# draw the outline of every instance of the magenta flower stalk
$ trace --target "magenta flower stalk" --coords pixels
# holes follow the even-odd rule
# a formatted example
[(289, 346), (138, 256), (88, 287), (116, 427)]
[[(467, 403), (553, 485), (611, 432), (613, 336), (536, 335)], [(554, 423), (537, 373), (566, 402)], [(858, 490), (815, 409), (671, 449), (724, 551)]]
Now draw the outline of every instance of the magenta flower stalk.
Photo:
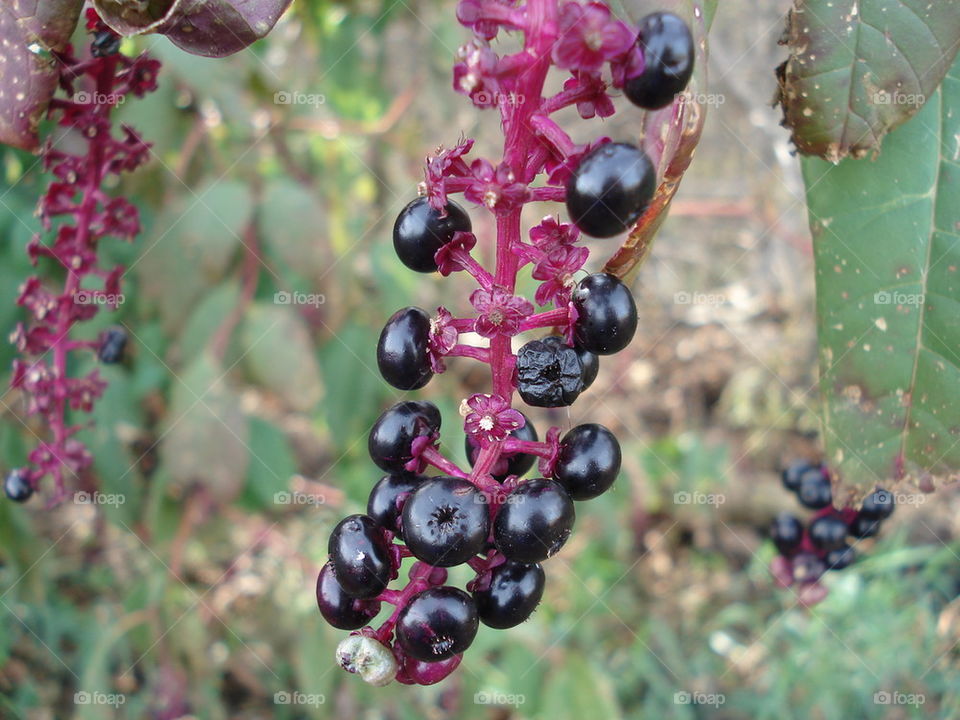
[[(387, 474), (372, 488), (365, 514), (350, 515), (337, 525), (329, 540), (329, 560), (317, 579), (317, 600), (323, 617), (333, 626), (355, 632), (337, 649), (340, 665), (372, 682), (437, 683), (456, 668), (480, 627), (509, 628), (527, 619), (541, 599), (546, 578), (540, 564), (559, 550), (573, 531), (575, 504), (606, 492), (619, 474), (622, 453), (614, 434), (599, 424), (549, 428), (542, 441), (529, 418), (513, 405), (517, 397), (531, 407), (560, 407), (572, 404), (596, 377), (600, 357), (625, 349), (637, 326), (636, 306), (628, 289), (612, 274), (583, 272), (590, 250), (579, 242), (588, 237), (611, 237), (632, 227), (651, 201), (657, 183), (652, 163), (641, 149), (603, 137), (585, 145), (576, 144), (551, 115), (575, 105), (582, 118), (607, 117), (615, 112), (611, 91), (620, 87), (633, 103), (652, 110), (645, 98), (682, 91), (692, 71), (693, 43), (689, 32), (656, 39), (670, 43), (677, 65), (667, 69), (662, 56), (643, 57), (648, 37), (615, 17), (604, 3), (555, 0), (460, 0), (456, 16), (475, 36), (458, 52), (453, 71), (453, 90), (469, 97), (477, 108), (497, 108), (505, 138), (500, 159), (469, 158), (475, 141), (466, 138), (428, 158), (419, 197), (406, 206), (395, 223), (393, 241), (400, 261), (417, 272), (467, 273), (478, 286), (468, 295), (473, 314), (458, 317), (441, 306), (433, 317), (416, 306), (397, 310), (384, 327), (377, 349), (378, 369), (389, 383), (405, 392), (420, 389), (453, 358), (469, 358), (490, 366), (491, 390), (464, 398), (460, 408), (470, 469), (463, 469), (439, 451), (440, 412), (433, 404), (410, 399), (382, 413), (367, 440), (371, 459)], [(563, 202), (570, 222), (551, 214), (524, 233), (522, 211), (530, 202)], [(451, 198), (456, 195), (495, 218), (496, 238), (475, 236), (469, 213)], [(499, 56), (489, 44), (502, 32), (522, 32), (523, 50)], [(467, 564), (476, 575), (464, 590), (448, 585), (445, 567)], [(539, 286), (532, 300), (516, 294), (518, 273), (527, 266)], [(569, 75), (560, 94), (544, 97), (545, 80), (553, 67)], [(485, 269), (472, 254), (477, 244), (494, 242), (495, 266)], [(388, 589), (407, 556), (416, 559), (403, 590)], [(395, 608), (377, 630), (369, 626), (385, 602)], [(516, 336), (529, 331), (548, 332), (514, 350)], [(471, 333), (485, 341), (475, 347), (464, 337)], [(539, 477), (524, 478), (536, 463)], [(430, 466), (442, 474), (423, 475)]]
[(131, 60), (118, 52), (120, 38), (89, 13), (87, 29), (94, 35), (89, 58), (74, 58), (69, 48), (55, 57), (61, 67), (60, 86), (66, 97), (51, 100), (49, 114), (64, 131), (83, 140), (82, 152), (62, 151), (49, 139), (42, 151), (44, 169), (54, 175), (38, 208), (43, 231), (32, 239), (27, 249), (33, 263), (48, 257), (66, 272), (61, 290), (52, 289), (37, 275), (23, 282), (17, 302), (31, 314), (31, 321), (17, 325), (10, 338), (23, 356), (14, 362), (11, 385), (25, 394), (28, 414), (41, 415), (50, 435), (29, 453), (29, 465), (9, 472), (4, 487), (11, 499), (26, 500), (46, 475), (54, 481), (48, 504), (56, 504), (66, 496), (68, 479), (78, 477), (92, 462), (91, 454), (76, 435), (85, 425), (68, 423), (68, 411), (90, 412), (107, 385), (96, 370), (81, 378), (68, 376), (68, 358), (72, 352), (90, 352), (105, 364), (120, 361), (127, 338), (121, 329), (109, 329), (93, 342), (71, 338), (77, 324), (92, 319), (102, 306), (115, 309), (124, 299), (120, 288), (124, 267), (103, 268), (98, 262), (97, 252), (100, 242), (108, 238), (130, 241), (141, 231), (138, 210), (122, 197), (108, 195), (102, 187), (109, 176), (132, 171), (146, 161), (150, 146), (131, 128), (124, 126), (118, 138), (112, 131), (112, 112), (130, 96), (140, 97), (155, 89), (159, 63), (144, 55)]

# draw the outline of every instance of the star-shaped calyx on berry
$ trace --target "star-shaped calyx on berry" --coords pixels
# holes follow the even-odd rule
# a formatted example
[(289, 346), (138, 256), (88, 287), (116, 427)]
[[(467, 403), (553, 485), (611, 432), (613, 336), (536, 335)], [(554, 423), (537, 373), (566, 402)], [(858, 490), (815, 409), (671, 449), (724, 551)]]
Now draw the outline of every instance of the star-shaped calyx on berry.
[(513, 431), (525, 426), (525, 418), (519, 411), (512, 409), (507, 401), (497, 395), (475, 394), (463, 401), (461, 412), (464, 416), (465, 432), (482, 447), (486, 447), (493, 443), (502, 441)]
[(429, 358), (432, 370), (438, 374), (444, 372), (446, 368), (443, 357), (451, 351), (458, 341), (459, 331), (450, 323), (453, 319), (452, 315), (445, 307), (438, 307), (437, 316), (431, 319), (428, 341), (428, 348)]
[(520, 326), (523, 319), (534, 313), (534, 308), (531, 302), (522, 297), (516, 296), (498, 287), (494, 287), (489, 291), (482, 289), (475, 290), (470, 297), (470, 302), (479, 314), (475, 323), (475, 332), (483, 337), (490, 338), (498, 336), (513, 336), (520, 332)]

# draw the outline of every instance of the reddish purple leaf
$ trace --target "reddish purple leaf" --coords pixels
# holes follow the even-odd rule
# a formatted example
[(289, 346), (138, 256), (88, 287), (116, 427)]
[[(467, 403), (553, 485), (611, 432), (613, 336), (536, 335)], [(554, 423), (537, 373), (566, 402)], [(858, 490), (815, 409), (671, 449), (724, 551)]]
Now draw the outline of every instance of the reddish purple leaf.
[(0, 6), (0, 142), (24, 149), (35, 150), (39, 143), (37, 127), (57, 86), (58, 72), (49, 51), (63, 49), (76, 25), (84, 0), (8, 0)]
[(145, 5), (127, 0), (93, 0), (96, 8), (105, 22), (121, 35), (134, 35), (154, 32), (166, 35), (176, 45), (190, 53), (211, 57), (223, 57), (242, 50), (268, 34), (293, 0), (155, 0)]

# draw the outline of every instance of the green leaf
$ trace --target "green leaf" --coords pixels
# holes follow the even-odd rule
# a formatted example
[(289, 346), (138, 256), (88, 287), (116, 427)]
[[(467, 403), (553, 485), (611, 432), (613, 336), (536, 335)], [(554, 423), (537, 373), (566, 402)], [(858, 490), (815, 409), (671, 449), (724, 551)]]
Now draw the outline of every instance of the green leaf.
[(569, 717), (573, 718), (594, 717), (612, 720), (622, 717), (615, 696), (610, 678), (605, 675), (603, 670), (592, 666), (579, 654), (567, 653), (562, 664), (554, 667), (554, 671), (548, 676), (543, 695), (543, 708), (538, 717), (546, 719)]
[(960, 381), (960, 132), (960, 63), (956, 65), (921, 113), (886, 138), (878, 161), (847, 159), (835, 167), (818, 159), (806, 159), (803, 165), (815, 251), (824, 438), (830, 463), (837, 475), (835, 501), (856, 500), (876, 484), (887, 486), (898, 480), (929, 490), (939, 481), (957, 477), (960, 470), (960, 403), (955, 402)]
[(281, 275), (286, 284), (285, 290), (315, 291), (313, 284), (329, 269), (330, 259), (328, 250), (320, 237), (325, 221), (317, 196), (302, 185), (285, 176), (270, 181), (265, 188), (261, 205), (261, 220), (259, 224), (262, 230), (266, 254), (282, 267)]
[(250, 419), (249, 451), (251, 456), (247, 477), (247, 486), (244, 494), (246, 499), (256, 506), (273, 509), (275, 505), (275, 494), (287, 490), (292, 476), (297, 472), (297, 462), (290, 443), (282, 429), (265, 420), (254, 417)]
[(797, 0), (790, 14), (784, 42), (790, 46), (790, 57), (778, 71), (780, 83), (779, 96), (787, 126), (792, 129), (794, 142), (802, 153), (816, 155), (835, 163), (849, 155), (860, 157), (879, 148), (884, 135), (913, 116), (931, 96), (950, 67), (960, 45), (960, 13), (955, 3), (925, 0)]
[(307, 327), (292, 306), (257, 303), (249, 309), (244, 320), (242, 332), (242, 349), (245, 353), (244, 361), (251, 375), (259, 382), (278, 394), (290, 407), (302, 412), (310, 411), (319, 400), (322, 392), (319, 366), (315, 356)]

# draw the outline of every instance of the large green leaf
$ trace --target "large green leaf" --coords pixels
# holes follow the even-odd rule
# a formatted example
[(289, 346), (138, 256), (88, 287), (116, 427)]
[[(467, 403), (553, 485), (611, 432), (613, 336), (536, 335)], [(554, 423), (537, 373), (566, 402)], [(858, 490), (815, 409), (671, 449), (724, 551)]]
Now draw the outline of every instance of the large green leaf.
[(815, 242), (824, 436), (829, 460), (837, 473), (837, 501), (855, 500), (876, 484), (907, 483), (929, 490), (939, 481), (957, 477), (960, 463), (960, 241), (960, 67), (956, 65), (919, 115), (886, 138), (878, 161), (848, 159), (835, 166), (815, 158), (803, 161), (811, 225)]
[(780, 69), (780, 95), (786, 125), (792, 129), (794, 142), (802, 153), (817, 155), (834, 162), (850, 155), (857, 157), (878, 149), (884, 135), (913, 116), (936, 89), (960, 48), (960, 7), (952, 0), (797, 0), (789, 17), (784, 42), (790, 46), (790, 57)]

